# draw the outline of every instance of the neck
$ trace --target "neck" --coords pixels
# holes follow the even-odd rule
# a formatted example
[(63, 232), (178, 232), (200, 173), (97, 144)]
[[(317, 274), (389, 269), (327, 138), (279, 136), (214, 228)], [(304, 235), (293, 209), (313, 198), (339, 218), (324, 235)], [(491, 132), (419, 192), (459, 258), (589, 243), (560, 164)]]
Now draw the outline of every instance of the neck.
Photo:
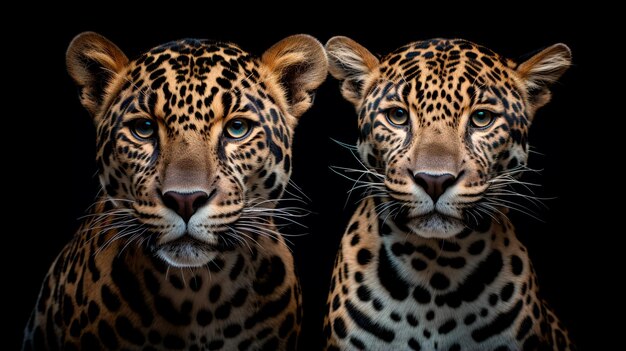
[(522, 279), (529, 274), (526, 251), (516, 238), (513, 227), (506, 216), (500, 215), (474, 229), (468, 229), (451, 238), (446, 239), (424, 238), (409, 231), (385, 214), (377, 215), (373, 203), (363, 205), (362, 211), (369, 211), (370, 222), (372, 235), (368, 239), (373, 241), (368, 246), (375, 250), (372, 254), (378, 257), (378, 264), (371, 268), (377, 270), (376, 275), (381, 279), (381, 283), (394, 298), (402, 300), (413, 290), (416, 299), (428, 300), (432, 297), (439, 306), (446, 304), (456, 308), (462, 301), (469, 302), (477, 298), (487, 286), (506, 276), (513, 276)]

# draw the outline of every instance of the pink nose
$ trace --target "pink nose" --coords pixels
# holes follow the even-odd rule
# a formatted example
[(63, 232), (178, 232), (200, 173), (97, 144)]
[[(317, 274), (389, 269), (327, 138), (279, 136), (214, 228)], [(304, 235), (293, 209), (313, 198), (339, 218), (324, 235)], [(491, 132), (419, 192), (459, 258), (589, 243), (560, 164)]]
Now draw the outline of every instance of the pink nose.
[(189, 220), (197, 210), (208, 202), (209, 196), (205, 191), (198, 191), (190, 193), (182, 193), (173, 191), (169, 191), (163, 194), (163, 201), (166, 206), (174, 211), (181, 216), (185, 223), (189, 222)]
[(435, 175), (423, 172), (419, 172), (415, 174), (414, 173), (413, 177), (416, 183), (424, 189), (426, 193), (430, 196), (433, 202), (437, 202), (438, 199), (446, 190), (448, 188), (455, 183), (456, 177), (451, 174), (445, 174)]

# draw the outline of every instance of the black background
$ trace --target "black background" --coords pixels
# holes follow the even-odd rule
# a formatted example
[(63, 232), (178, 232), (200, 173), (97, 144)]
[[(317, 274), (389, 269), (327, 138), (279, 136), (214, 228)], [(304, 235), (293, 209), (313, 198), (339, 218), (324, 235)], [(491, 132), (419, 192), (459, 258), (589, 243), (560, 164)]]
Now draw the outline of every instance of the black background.
[[(615, 179), (604, 179), (600, 173), (606, 169), (594, 155), (611, 154), (611, 149), (600, 149), (598, 133), (603, 116), (592, 114), (588, 106), (596, 102), (597, 66), (592, 65), (596, 47), (583, 20), (564, 16), (530, 13), (517, 19), (498, 20), (485, 16), (446, 17), (444, 6), (428, 17), (421, 13), (395, 12), (382, 8), (361, 16), (329, 13), (307, 20), (296, 17), (259, 17), (249, 11), (235, 17), (188, 8), (182, 16), (166, 10), (157, 17), (140, 18), (120, 13), (105, 20), (67, 16), (29, 24), (38, 28), (39, 35), (17, 35), (22, 47), (8, 58), (29, 63), (13, 65), (7, 74), (18, 74), (17, 91), (9, 96), (20, 106), (14, 118), (20, 127), (14, 132), (22, 141), (7, 152), (15, 182), (11, 183), (20, 193), (16, 210), (6, 219), (21, 222), (8, 248), (19, 260), (9, 260), (5, 269), (20, 282), (19, 289), (11, 289), (9, 344), (16, 345), (37, 296), (42, 279), (52, 261), (78, 225), (77, 219), (91, 203), (98, 189), (95, 173), (95, 132), (89, 116), (79, 103), (75, 87), (65, 71), (64, 53), (73, 36), (85, 30), (97, 31), (116, 43), (131, 59), (159, 44), (184, 37), (209, 38), (235, 42), (245, 50), (259, 55), (274, 43), (290, 34), (307, 33), (316, 37), (323, 43), (334, 35), (347, 35), (375, 53), (384, 54), (410, 41), (439, 37), (460, 37), (486, 46), (503, 55), (514, 58), (558, 42), (565, 42), (573, 51), (574, 65), (553, 89), (553, 101), (538, 112), (530, 133), (531, 144), (537, 152), (530, 155), (530, 166), (543, 172), (524, 179), (542, 184), (535, 194), (555, 198), (545, 202), (548, 209), (537, 208), (541, 222), (515, 212), (512, 216), (522, 242), (526, 244), (538, 275), (543, 295), (553, 306), (583, 350), (605, 349), (612, 344), (611, 322), (603, 316), (617, 312), (611, 292), (616, 290), (608, 268), (616, 257), (610, 254), (616, 234), (612, 217), (605, 213), (598, 194), (607, 191)], [(347, 201), (347, 191), (352, 184), (329, 171), (330, 165), (355, 166), (349, 152), (333, 142), (331, 138), (350, 143), (356, 141), (356, 116), (352, 106), (341, 98), (337, 81), (329, 77), (319, 90), (313, 108), (302, 117), (295, 136), (292, 178), (312, 200), (306, 207), (314, 213), (304, 219), (308, 235), (292, 238), (294, 255), (303, 286), (305, 317), (301, 342), (302, 349), (318, 349), (327, 290), (334, 257), (340, 237), (358, 198), (354, 196)], [(244, 4), (233, 3), (229, 11), (243, 11)], [(20, 151), (20, 146), (34, 146), (37, 152)], [(171, 17), (184, 16), (189, 20), (172, 22)]]

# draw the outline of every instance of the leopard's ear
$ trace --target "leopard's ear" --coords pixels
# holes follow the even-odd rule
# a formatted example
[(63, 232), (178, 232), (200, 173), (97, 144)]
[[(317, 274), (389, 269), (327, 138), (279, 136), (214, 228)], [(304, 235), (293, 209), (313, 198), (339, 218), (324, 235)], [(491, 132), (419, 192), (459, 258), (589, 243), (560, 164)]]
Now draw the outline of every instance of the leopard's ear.
[(533, 117), (536, 111), (550, 101), (551, 95), (549, 88), (553, 84), (558, 80), (571, 65), (572, 56), (570, 49), (564, 44), (560, 43), (551, 46), (534, 55), (529, 59), (522, 63), (516, 68), (519, 75), (525, 83), (528, 97), (528, 105), (527, 107), (529, 118)]
[(379, 64), (379, 60), (368, 50), (350, 38), (342, 36), (335, 36), (329, 40), (325, 46), (329, 59), (329, 70), (332, 76), (341, 81), (341, 92), (345, 99), (354, 104), (358, 109), (362, 101), (366, 82), (370, 74)]
[(129, 61), (122, 51), (114, 44), (103, 36), (93, 32), (83, 32), (73, 39), (68, 48), (66, 55), (66, 63), (68, 72), (80, 90), (80, 102), (95, 119), (101, 113), (101, 109), (111, 89), (111, 83), (120, 73), (124, 71)]
[(275, 78), (286, 98), (287, 108), (291, 116), (299, 117), (311, 107), (314, 99), (314, 92), (324, 81), (328, 72), (328, 61), (323, 47), (318, 40), (308, 35), (300, 34), (287, 37), (271, 47), (263, 54), (261, 59), (264, 65)]

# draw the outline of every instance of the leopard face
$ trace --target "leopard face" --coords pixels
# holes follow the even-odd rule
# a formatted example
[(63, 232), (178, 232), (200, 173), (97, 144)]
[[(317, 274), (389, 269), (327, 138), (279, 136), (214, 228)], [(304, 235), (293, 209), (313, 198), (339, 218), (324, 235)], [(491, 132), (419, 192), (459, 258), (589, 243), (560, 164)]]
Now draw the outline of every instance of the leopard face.
[(272, 235), (271, 229), (264, 230), (262, 217), (270, 214), (285, 188), (291, 172), (291, 142), (298, 117), (311, 106), (313, 90), (325, 79), (327, 62), (323, 47), (314, 39), (305, 35), (292, 36), (274, 45), (259, 59), (233, 44), (199, 40), (183, 40), (161, 45), (131, 61), (110, 41), (94, 33), (86, 33), (76, 38), (68, 50), (67, 61), (69, 72), (81, 89), (81, 101), (92, 116), (97, 130), (97, 161), (100, 181), (107, 197), (115, 206), (107, 213), (118, 217), (117, 237), (148, 245), (154, 253), (171, 265), (179, 267), (195, 267), (204, 265), (215, 258), (224, 247), (245, 244), (257, 235)]
[(411, 43), (379, 59), (357, 43), (346, 37), (335, 37), (326, 44), (333, 76), (342, 81), (342, 94), (357, 108), (360, 133), (357, 145), (362, 160), (379, 183), (373, 193), (389, 204), (379, 207), (404, 224), (412, 232), (423, 237), (450, 238), (460, 233), (466, 228), (478, 225), (505, 204), (499, 197), (506, 190), (502, 188), (524, 170), (528, 155), (528, 130), (536, 111), (550, 100), (549, 85), (557, 80), (570, 64), (570, 50), (564, 45), (558, 44), (548, 48), (521, 64), (505, 58), (486, 48), (467, 41), (438, 39)]

